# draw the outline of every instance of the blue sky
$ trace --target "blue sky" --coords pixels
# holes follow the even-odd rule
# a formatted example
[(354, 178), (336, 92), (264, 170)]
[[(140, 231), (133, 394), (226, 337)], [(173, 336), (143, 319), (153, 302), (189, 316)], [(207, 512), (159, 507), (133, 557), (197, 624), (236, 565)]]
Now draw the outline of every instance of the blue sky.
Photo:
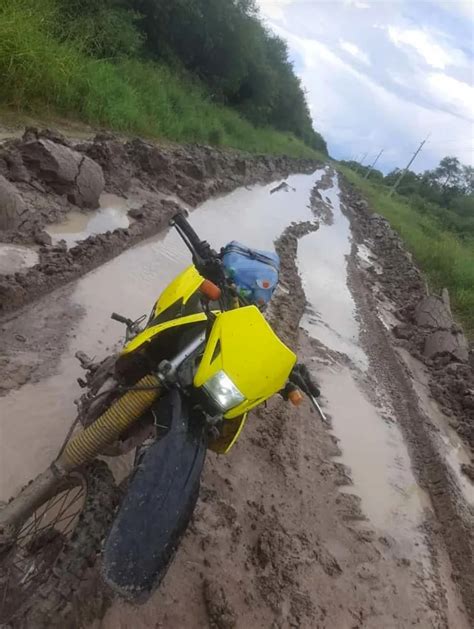
[(464, 163), (473, 163), (474, 137), (474, 55), (473, 48), (474, 26), (474, 0), (257, 0), (267, 26), (287, 41), (295, 68), (305, 88), (316, 129), (322, 132), (328, 143), (330, 154), (339, 159), (359, 158), (368, 151), (367, 162), (374, 158), (381, 148), (385, 150), (378, 164), (385, 172), (396, 166), (404, 166), (422, 139), (431, 134), (429, 140), (412, 167), (418, 171), (434, 167), (444, 155), (455, 155)]

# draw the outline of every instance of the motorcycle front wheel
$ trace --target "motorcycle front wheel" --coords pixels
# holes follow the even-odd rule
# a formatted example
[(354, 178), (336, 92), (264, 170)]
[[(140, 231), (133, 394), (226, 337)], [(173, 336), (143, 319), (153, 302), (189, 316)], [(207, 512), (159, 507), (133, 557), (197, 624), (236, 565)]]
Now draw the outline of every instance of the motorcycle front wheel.
[(95, 461), (66, 477), (34, 512), (29, 513), (18, 529), (14, 542), (0, 552), (0, 625), (15, 629), (65, 627), (78, 627), (97, 616), (105, 602), (106, 595), (94, 563), (100, 551), (102, 541), (110, 528), (118, 501), (118, 490), (108, 466), (102, 461)]

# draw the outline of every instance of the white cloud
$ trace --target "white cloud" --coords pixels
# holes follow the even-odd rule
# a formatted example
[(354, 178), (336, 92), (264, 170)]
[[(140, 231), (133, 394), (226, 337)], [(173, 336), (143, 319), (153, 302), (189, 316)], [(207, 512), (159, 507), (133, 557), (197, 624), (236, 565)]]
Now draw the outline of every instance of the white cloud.
[(360, 0), (345, 0), (344, 3), (345, 5), (352, 6), (357, 9), (361, 9), (362, 10), (366, 9), (370, 9), (370, 4), (367, 3)]
[(368, 151), (374, 158), (381, 148), (386, 149), (379, 163), (384, 171), (404, 164), (424, 137), (432, 131), (431, 141), (425, 145), (414, 165), (416, 171), (434, 167), (445, 154), (454, 154), (464, 163), (472, 163), (473, 113), (471, 105), (474, 101), (470, 49), (472, 42), (470, 23), (463, 17), (469, 6), (461, 0), (432, 0), (415, 2), (407, 0), (258, 0), (269, 27), (288, 42), (290, 53), (308, 96), (308, 102), (315, 126), (327, 140), (331, 154), (336, 158), (345, 158)]
[[(432, 72), (429, 85), (426, 79), (424, 84), (426, 91), (434, 91), (438, 100), (438, 106), (445, 105), (443, 110), (415, 103), (391, 91), (341, 58), (328, 46), (314, 39), (304, 38), (274, 24), (273, 29), (289, 42), (290, 48), (297, 52), (303, 61), (301, 75), (303, 83), (307, 89), (316, 128), (325, 136), (334, 157), (343, 159), (367, 151), (374, 157), (381, 148), (385, 149), (383, 162), (385, 170), (404, 164), (422, 138), (432, 131), (432, 143), (426, 146), (414, 166), (416, 170), (434, 166), (448, 149), (467, 164), (472, 158), (466, 137), (466, 122), (446, 109), (460, 106), (461, 99), (471, 94), (464, 91), (464, 86), (471, 89), (467, 84), (456, 85), (456, 102), (441, 101), (439, 90), (451, 90), (454, 84), (449, 83), (450, 77), (441, 73)], [(450, 144), (445, 147), (446, 140)]]
[(428, 75), (426, 79), (426, 83), (434, 98), (439, 102), (446, 105), (451, 110), (469, 120), (474, 121), (474, 87), (443, 73), (436, 72)]
[(370, 59), (368, 55), (363, 51), (355, 44), (345, 40), (340, 39), (339, 44), (340, 48), (346, 52), (351, 55), (356, 59), (367, 65), (371, 65)]
[(257, 0), (262, 16), (272, 20), (283, 21), (285, 16), (285, 8), (290, 5), (295, 1), (293, 0)]
[(437, 0), (437, 4), (442, 8), (454, 14), (458, 14), (460, 17), (469, 19), (474, 22), (474, 5), (473, 0)]
[(390, 39), (397, 47), (402, 48), (407, 47), (416, 51), (424, 60), (428, 65), (436, 69), (444, 70), (447, 66), (465, 66), (467, 62), (465, 55), (460, 49), (443, 47), (432, 38), (430, 34), (423, 30), (417, 29), (405, 29), (390, 25), (387, 29)]

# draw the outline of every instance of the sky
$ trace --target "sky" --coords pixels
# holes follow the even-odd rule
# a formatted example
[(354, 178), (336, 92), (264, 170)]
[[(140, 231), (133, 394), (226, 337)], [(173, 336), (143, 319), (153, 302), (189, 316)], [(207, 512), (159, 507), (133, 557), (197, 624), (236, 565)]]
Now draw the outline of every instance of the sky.
[(416, 172), (435, 167), (445, 155), (456, 155), (463, 163), (472, 164), (474, 147), (474, 0), (257, 0), (262, 18), (269, 28), (287, 41), (291, 59), (305, 89), (315, 129), (321, 132), (327, 141), (330, 154), (337, 159), (359, 159), (367, 153), (364, 163), (371, 163), (380, 151), (385, 150), (376, 165), (385, 172), (405, 165), (422, 140), (429, 138), (412, 167)]

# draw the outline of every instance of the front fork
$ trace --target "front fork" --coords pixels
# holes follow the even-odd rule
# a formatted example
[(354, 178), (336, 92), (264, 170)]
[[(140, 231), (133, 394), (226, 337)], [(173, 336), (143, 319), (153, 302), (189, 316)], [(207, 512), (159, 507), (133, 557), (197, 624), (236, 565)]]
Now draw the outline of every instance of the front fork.
[(19, 495), (4, 507), (0, 512), (0, 547), (12, 541), (17, 529), (54, 491), (63, 478), (75, 469), (96, 458), (106, 446), (112, 443), (136, 421), (152, 404), (159, 396), (162, 385), (157, 375), (149, 374), (136, 383), (133, 388), (117, 400), (93, 423), (70, 440), (58, 458), (42, 473), (21, 491)]
[(159, 396), (164, 384), (176, 382), (179, 366), (201, 350), (207, 335), (203, 332), (198, 335), (170, 361), (164, 361), (160, 364), (157, 374), (147, 374), (128, 391), (113, 403), (100, 417), (69, 441), (57, 459), (41, 474), (22, 490), (18, 496), (0, 510), (0, 547), (13, 541), (17, 529), (54, 491), (59, 483), (73, 470), (96, 458), (109, 445), (113, 443), (124, 433), (149, 409)]

